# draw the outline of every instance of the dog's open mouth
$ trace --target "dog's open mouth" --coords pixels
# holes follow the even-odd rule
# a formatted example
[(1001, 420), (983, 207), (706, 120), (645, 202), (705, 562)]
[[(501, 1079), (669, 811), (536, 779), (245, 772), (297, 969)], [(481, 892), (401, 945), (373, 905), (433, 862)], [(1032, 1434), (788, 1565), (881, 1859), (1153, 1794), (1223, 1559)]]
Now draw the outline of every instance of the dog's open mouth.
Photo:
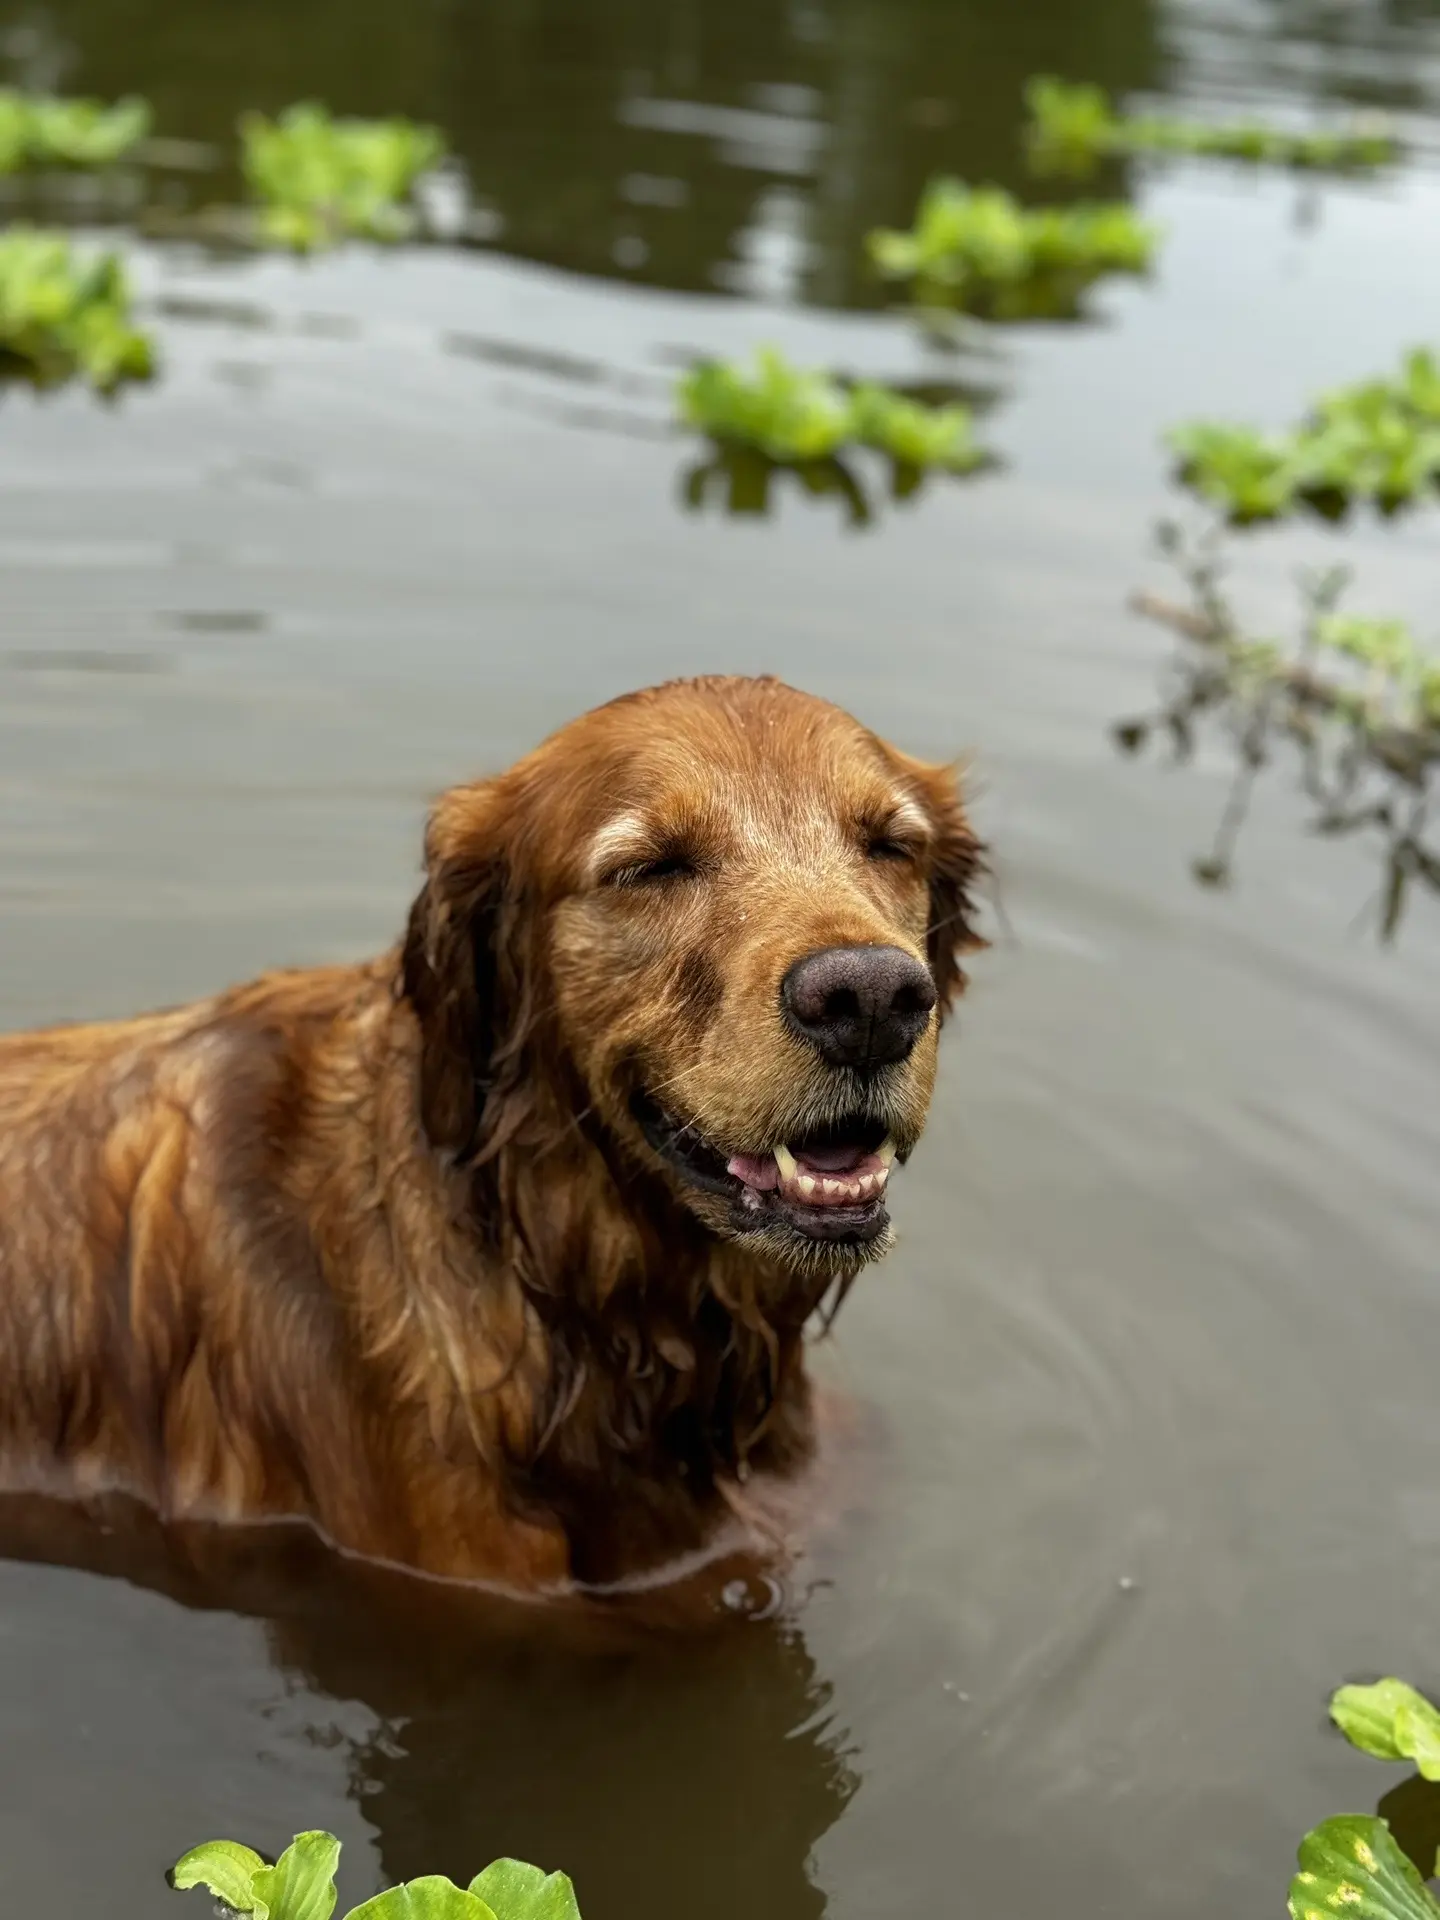
[(783, 1223), (814, 1239), (858, 1242), (874, 1239), (887, 1226), (886, 1191), (897, 1150), (883, 1123), (857, 1116), (756, 1154), (727, 1154), (712, 1145), (696, 1127), (675, 1120), (646, 1096), (636, 1098), (633, 1108), (651, 1146), (693, 1185), (728, 1199), (737, 1210), (739, 1230)]
[(793, 1147), (782, 1145), (762, 1156), (732, 1156), (727, 1162), (727, 1173), (743, 1185), (746, 1202), (756, 1203), (764, 1193), (777, 1191), (792, 1204), (824, 1208), (862, 1205), (879, 1198), (884, 1192), (895, 1156), (895, 1146), (886, 1136), (872, 1151), (858, 1138), (836, 1140), (832, 1137), (822, 1141), (807, 1138)]

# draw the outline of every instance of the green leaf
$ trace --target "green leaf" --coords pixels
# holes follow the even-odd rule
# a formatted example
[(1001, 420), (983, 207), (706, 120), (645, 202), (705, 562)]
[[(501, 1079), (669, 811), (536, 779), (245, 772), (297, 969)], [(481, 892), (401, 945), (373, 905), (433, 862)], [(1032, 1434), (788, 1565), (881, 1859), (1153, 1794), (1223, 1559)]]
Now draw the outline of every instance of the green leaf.
[(498, 1920), (492, 1908), (474, 1892), (460, 1888), (444, 1875), (422, 1877), (384, 1891), (351, 1911), (346, 1920)]
[(1440, 1712), (1410, 1685), (1392, 1676), (1367, 1686), (1351, 1685), (1337, 1690), (1329, 1707), (1332, 1719), (1352, 1744), (1374, 1757), (1389, 1761), (1414, 1760), (1425, 1779), (1440, 1780)]
[(1330, 1703), (1330, 1717), (1349, 1741), (1365, 1753), (1384, 1760), (1397, 1761), (1406, 1757), (1396, 1738), (1395, 1719), (1397, 1709), (1413, 1690), (1397, 1679), (1387, 1678), (1370, 1685), (1346, 1685), (1337, 1690)]
[(171, 1882), (176, 1889), (185, 1891), (200, 1885), (240, 1914), (256, 1914), (258, 1920), (268, 1920), (268, 1910), (261, 1904), (257, 1906), (253, 1885), (256, 1874), (267, 1869), (259, 1854), (238, 1842), (227, 1840), (215, 1840), (195, 1847), (182, 1856), (172, 1869)]
[(1418, 1771), (1428, 1781), (1440, 1781), (1440, 1714), (1430, 1702), (1417, 1694), (1415, 1701), (1402, 1705), (1396, 1716), (1396, 1734), (1405, 1754), (1415, 1761)]
[(340, 1842), (330, 1832), (309, 1831), (297, 1835), (273, 1868), (262, 1867), (253, 1877), (253, 1892), (268, 1908), (269, 1920), (330, 1920), (337, 1898), (334, 1876), (340, 1852)]
[(1299, 1847), (1299, 1871), (1292, 1880), (1288, 1904), (1292, 1920), (1374, 1920), (1437, 1920), (1440, 1910), (1414, 1865), (1395, 1843), (1384, 1820), (1374, 1816), (1346, 1815), (1327, 1820), (1306, 1836)]
[(546, 1874), (538, 1867), (510, 1858), (502, 1858), (493, 1862), (472, 1880), (469, 1890), (486, 1902), (499, 1920), (582, 1920), (573, 1887), (568, 1875), (558, 1872)]

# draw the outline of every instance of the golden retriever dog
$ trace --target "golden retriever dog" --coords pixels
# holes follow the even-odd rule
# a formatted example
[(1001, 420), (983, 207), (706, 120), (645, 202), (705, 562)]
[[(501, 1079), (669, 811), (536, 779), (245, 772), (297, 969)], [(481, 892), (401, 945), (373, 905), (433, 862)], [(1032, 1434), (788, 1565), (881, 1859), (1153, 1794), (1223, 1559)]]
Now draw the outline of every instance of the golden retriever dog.
[(370, 964), (276, 973), (180, 1011), (0, 1038), (0, 1486), (75, 1498), (125, 1492), (173, 1521), (304, 1518), (339, 1548), (436, 1574), (538, 1593), (603, 1587), (706, 1552), (750, 1473), (793, 1482), (816, 1444), (802, 1334), (891, 1243), (888, 1185), (919, 1139), (935, 1077), (938, 1023), (960, 988), (979, 854), (951, 772), (903, 756), (838, 709), (772, 679), (705, 677), (619, 698), (568, 725), (503, 775), (445, 793), (427, 825), (424, 883), (401, 944)]

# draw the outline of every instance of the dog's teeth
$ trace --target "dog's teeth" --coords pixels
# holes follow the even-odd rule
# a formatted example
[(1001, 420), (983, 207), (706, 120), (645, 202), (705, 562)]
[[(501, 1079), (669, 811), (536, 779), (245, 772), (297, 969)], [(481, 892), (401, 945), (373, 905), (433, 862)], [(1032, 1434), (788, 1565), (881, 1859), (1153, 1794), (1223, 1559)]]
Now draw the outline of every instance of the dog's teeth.
[(772, 1150), (782, 1189), (799, 1200), (827, 1204), (856, 1205), (883, 1193), (897, 1149), (888, 1137), (875, 1154), (879, 1165), (862, 1173), (838, 1176), (804, 1172), (792, 1151), (783, 1144)]

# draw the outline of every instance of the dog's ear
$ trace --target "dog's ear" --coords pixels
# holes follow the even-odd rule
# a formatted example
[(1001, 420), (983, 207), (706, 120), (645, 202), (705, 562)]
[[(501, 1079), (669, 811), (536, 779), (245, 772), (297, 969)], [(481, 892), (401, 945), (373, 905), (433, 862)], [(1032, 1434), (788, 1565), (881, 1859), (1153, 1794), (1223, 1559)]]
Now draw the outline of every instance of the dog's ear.
[(501, 954), (509, 917), (510, 883), (501, 830), (502, 809), (493, 784), (483, 783), (445, 793), (431, 812), (425, 839), (426, 881), (410, 913), (402, 960), (402, 987), (416, 1014), (421, 1034), (420, 1113), (430, 1143), (459, 1159), (471, 1158), (479, 1144), (481, 1123), (505, 1024), (506, 971)]
[(959, 776), (955, 767), (926, 767), (919, 769), (925, 804), (936, 836), (930, 852), (930, 892), (927, 934), (927, 957), (936, 986), (940, 1016), (944, 1016), (967, 983), (961, 957), (989, 944), (976, 932), (974, 890), (986, 867), (984, 846), (972, 830), (962, 802)]

